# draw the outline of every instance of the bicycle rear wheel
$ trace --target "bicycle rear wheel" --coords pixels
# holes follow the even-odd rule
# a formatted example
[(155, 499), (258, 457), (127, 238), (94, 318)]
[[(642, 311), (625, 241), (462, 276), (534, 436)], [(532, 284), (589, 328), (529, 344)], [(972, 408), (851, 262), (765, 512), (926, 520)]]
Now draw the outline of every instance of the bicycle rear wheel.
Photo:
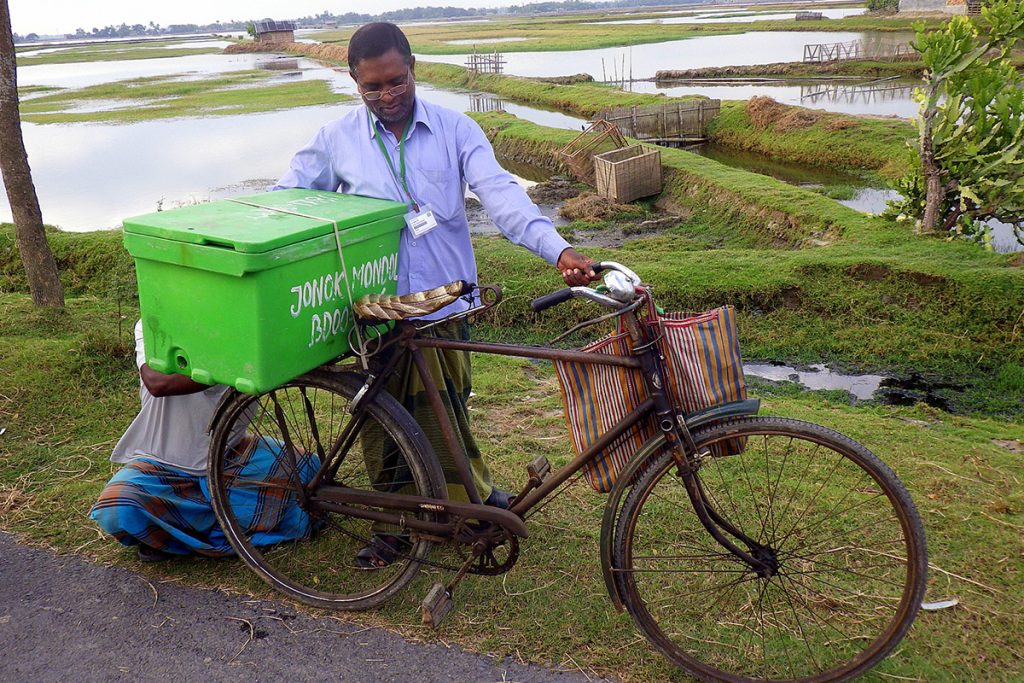
[(694, 434), (700, 449), (731, 439), (746, 439), (742, 454), (706, 458), (697, 473), (707, 503), (722, 517), (765, 549), (760, 554), (776, 564), (771, 576), (762, 577), (713, 539), (699, 520), (669, 451), (656, 456), (628, 494), (617, 522), (612, 561), (621, 596), (640, 631), (670, 660), (705, 681), (838, 681), (856, 677), (883, 659), (898, 643), (912, 623), (924, 594), (927, 564), (925, 539), (919, 516), (907, 492), (889, 468), (859, 443), (818, 425), (783, 418), (755, 417), (712, 426)]
[[(430, 497), (444, 496), (443, 477), (428, 441), (410, 415), (389, 395), (381, 393), (365, 405), (365, 421), (359, 423), (351, 447), (331, 457), (332, 449), (354, 416), (348, 410), (364, 379), (359, 375), (321, 370), (308, 373), (281, 387), (256, 396), (234, 394), (215, 421), (211, 444), (209, 475), (212, 503), (222, 530), (243, 561), (271, 586), (305, 603), (327, 608), (351, 610), (371, 608), (393, 596), (412, 579), (432, 544), (413, 534), (410, 544), (390, 566), (372, 570), (361, 569), (354, 560), (357, 552), (369, 544), (374, 533), (398, 535), (402, 530), (326, 509), (315, 500), (320, 484)], [(336, 469), (315, 487), (310, 484), (325, 457), (336, 463)], [(406, 513), (428, 519), (429, 512)]]

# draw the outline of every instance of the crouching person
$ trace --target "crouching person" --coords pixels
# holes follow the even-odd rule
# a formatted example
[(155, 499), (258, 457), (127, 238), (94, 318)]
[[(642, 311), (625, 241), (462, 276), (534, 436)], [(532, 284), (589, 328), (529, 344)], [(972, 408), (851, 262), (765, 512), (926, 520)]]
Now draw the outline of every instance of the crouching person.
[[(125, 464), (107, 483), (90, 515), (104, 531), (126, 546), (136, 546), (139, 559), (151, 562), (196, 554), (215, 557), (235, 554), (216, 520), (206, 475), (210, 437), (206, 432), (217, 405), (229, 387), (202, 385), (182, 375), (168, 375), (153, 370), (146, 363), (141, 320), (135, 326), (136, 358), (139, 369), (141, 410), (113, 450), (111, 461)], [(314, 528), (308, 516), (291, 497), (274, 506), (259, 498), (259, 487), (231, 489), (231, 509), (248, 530), (256, 532), (250, 540), (259, 546), (307, 538)], [(246, 480), (289, 480), (290, 473), (282, 472), (281, 441), (249, 436), (243, 428), (229, 442), (239, 457), (230, 459), (237, 471), (230, 473)], [(298, 478), (304, 483), (310, 481), (320, 463), (314, 455), (299, 457)]]

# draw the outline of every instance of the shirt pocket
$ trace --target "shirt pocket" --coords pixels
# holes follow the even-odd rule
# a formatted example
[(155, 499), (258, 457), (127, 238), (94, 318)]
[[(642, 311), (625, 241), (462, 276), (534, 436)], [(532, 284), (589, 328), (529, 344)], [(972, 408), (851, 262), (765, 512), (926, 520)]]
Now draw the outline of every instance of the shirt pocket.
[(456, 169), (450, 168), (419, 168), (415, 171), (419, 177), (418, 187), (422, 188), (415, 198), (420, 202), (429, 204), (439, 221), (451, 221), (464, 212), (464, 193), (460, 177)]

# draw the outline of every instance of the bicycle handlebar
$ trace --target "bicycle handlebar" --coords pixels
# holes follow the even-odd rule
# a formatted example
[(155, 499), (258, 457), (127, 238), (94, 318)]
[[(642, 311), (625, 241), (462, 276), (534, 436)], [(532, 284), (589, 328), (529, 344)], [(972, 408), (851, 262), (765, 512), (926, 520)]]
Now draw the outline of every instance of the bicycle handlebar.
[(539, 312), (573, 298), (573, 289), (567, 287), (541, 296), (533, 300), (530, 305), (534, 312)]
[[(538, 313), (573, 298), (586, 298), (611, 308), (621, 308), (631, 302), (635, 296), (635, 287), (641, 284), (640, 278), (631, 270), (615, 262), (608, 261), (593, 264), (592, 268), (595, 273), (607, 271), (605, 283), (609, 290), (611, 296), (600, 293), (588, 287), (569, 287), (558, 290), (534, 299), (530, 304), (533, 311)], [(610, 282), (609, 278), (617, 273), (622, 275)]]

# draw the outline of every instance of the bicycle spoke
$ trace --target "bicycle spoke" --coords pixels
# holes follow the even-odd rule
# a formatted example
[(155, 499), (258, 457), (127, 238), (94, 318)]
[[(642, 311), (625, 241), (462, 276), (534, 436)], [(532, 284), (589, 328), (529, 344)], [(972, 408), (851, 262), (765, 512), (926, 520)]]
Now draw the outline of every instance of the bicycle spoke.
[[(789, 648), (784, 637), (782, 640), (783, 653), (789, 666), (790, 675), (795, 676), (792, 659), (789, 652)], [(810, 648), (803, 630), (802, 625), (799, 624), (799, 619), (797, 618), (796, 620), (803, 638), (804, 645), (807, 647), (809, 655), (814, 659), (814, 653)], [(790, 607), (792, 611), (792, 605), (790, 602)], [(775, 612), (773, 604), (773, 615)], [(822, 669), (818, 666), (819, 672)], [(777, 621), (782, 621), (777, 618), (776, 616)], [(794, 618), (796, 616), (794, 610)]]
[(730, 554), (722, 555), (688, 506), (680, 503), (684, 488), (674, 472), (670, 454), (661, 455), (658, 467), (646, 471), (624, 504), (617, 533), (631, 536), (630, 563), (615, 575), (624, 589), (624, 601), (640, 628), (676, 663), (703, 677), (715, 679), (825, 680), (862, 673), (899, 642), (923, 592), (922, 574), (914, 575), (913, 598), (908, 592), (910, 546), (903, 537), (907, 532), (896, 480), (861, 447), (821, 428), (787, 420), (750, 418), (707, 430), (719, 436), (698, 441), (700, 447), (713, 448), (727, 440), (747, 439), (742, 454), (708, 460), (698, 473), (707, 505), (740, 532), (762, 544), (749, 549), (764, 564), (762, 577)]
[[(244, 561), (272, 585), (295, 598), (320, 607), (364, 608), (383, 602), (413, 578), (432, 542), (415, 536), (388, 567), (363, 572), (359, 563), (373, 562), (373, 556), (360, 555), (378, 535), (410, 534), (397, 523), (374, 522), (355, 512), (351, 515), (320, 507), (315, 491), (322, 483), (382, 494), (404, 492), (429, 498), (436, 495), (433, 482), (443, 480), (436, 462), (427, 467), (423, 454), (430, 453), (430, 446), (411, 417), (386, 393), (369, 400), (355, 418), (347, 410), (353, 396), (364, 385), (364, 379), (348, 373), (314, 373), (256, 397), (237, 395), (214, 428), (211, 462), (211, 493), (224, 529)], [(233, 434), (242, 433), (250, 446), (242, 450), (226, 447)], [(409, 513), (429, 520), (434, 514), (425, 511)], [(375, 507), (388, 511), (386, 503)]]

